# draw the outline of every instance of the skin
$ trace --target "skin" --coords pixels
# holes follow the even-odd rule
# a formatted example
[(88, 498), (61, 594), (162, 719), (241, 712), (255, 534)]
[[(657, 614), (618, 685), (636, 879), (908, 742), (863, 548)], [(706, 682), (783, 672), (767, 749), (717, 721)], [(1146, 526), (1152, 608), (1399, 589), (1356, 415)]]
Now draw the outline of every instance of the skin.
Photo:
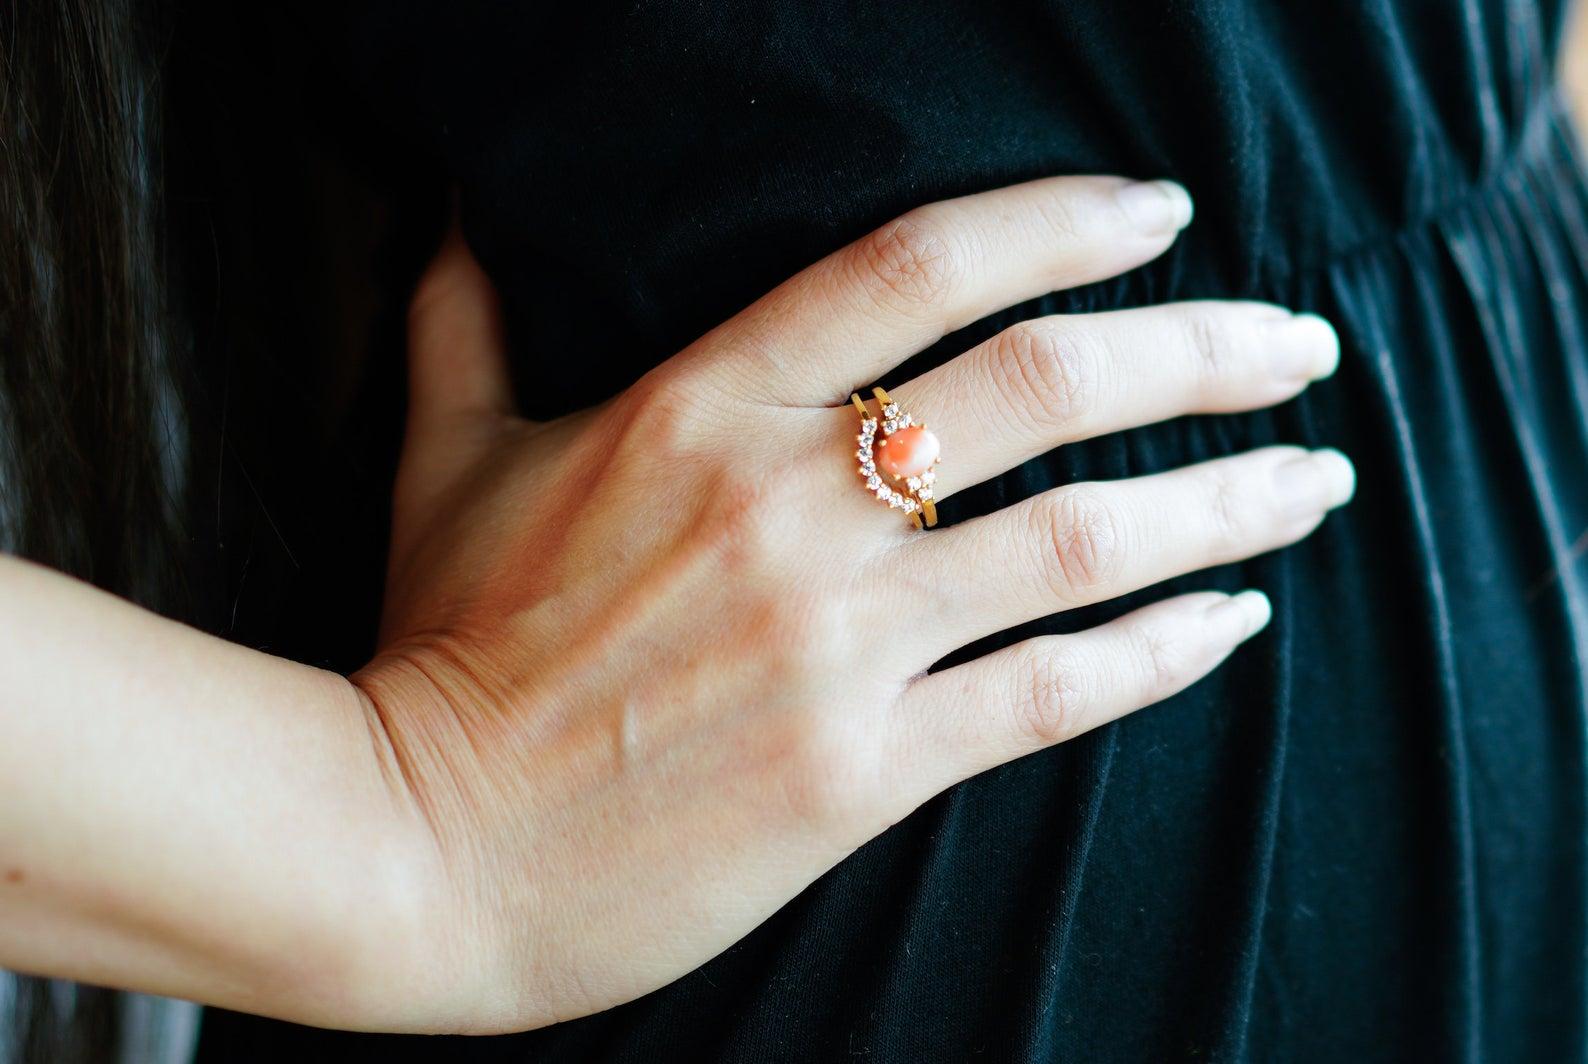
[[(863, 491), (852, 456), (858, 419), (846, 396), (952, 330), (1020, 300), (1119, 274), (1164, 252), (1191, 215), (1178, 185), (1066, 176), (924, 206), (805, 270), (604, 404), (549, 424), (515, 414), (495, 293), (459, 238), (451, 237), (418, 288), (411, 313), (411, 413), (397, 482), (389, 579), (379, 655), (346, 679), (220, 642), (24, 562), (0, 561), (0, 865), (0, 965), (162, 992), (322, 1025), (391, 1030), (495, 1032), (543, 1025), (622, 1003), (683, 975), (737, 940), (837, 862), (947, 786), (1156, 702), (1201, 678), (1269, 619), (1261, 593), (1177, 595), (1079, 635), (1035, 638), (940, 673), (925, 670), (953, 649), (1023, 622), (1296, 542), (1352, 495), (1353, 469), (1339, 453), (1277, 446), (1135, 480), (1067, 485), (986, 516), (925, 533)], [(1335, 368), (1339, 344), (1326, 322), (1263, 303), (1201, 302), (1025, 322), (893, 391), (943, 439), (938, 499), (1067, 442), (1192, 412), (1253, 410), (1287, 400)]]

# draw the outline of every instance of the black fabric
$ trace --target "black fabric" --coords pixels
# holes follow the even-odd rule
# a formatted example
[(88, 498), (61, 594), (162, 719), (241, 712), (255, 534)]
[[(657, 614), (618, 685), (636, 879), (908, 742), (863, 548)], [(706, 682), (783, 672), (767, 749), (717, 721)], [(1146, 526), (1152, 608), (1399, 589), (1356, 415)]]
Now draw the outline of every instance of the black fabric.
[[(537, 1033), (470, 1041), (331, 1034), (214, 1012), (206, 1019), (202, 1058), (536, 1061), (1162, 1061), (1563, 1061), (1585, 1059), (1585, 668), (1588, 493), (1588, 208), (1574, 142), (1550, 86), (1563, 3), (1509, 0), (1265, 3), (1258, 0), (919, 0), (908, 5), (657, 1), (552, 15), (548, 6), (453, 2), (356, 7), (349, 61), (396, 127), (440, 157), (462, 187), (466, 230), (507, 300), (520, 387), (534, 414), (555, 414), (607, 396), (796, 269), (914, 204), (1044, 174), (1096, 171), (1179, 178), (1197, 198), (1198, 219), (1168, 256), (1123, 278), (1018, 307), (953, 335), (888, 378), (904, 379), (1022, 317), (1199, 297), (1258, 297), (1325, 314), (1344, 339), (1339, 374), (1275, 411), (1180, 420), (1062, 449), (945, 504), (947, 520), (963, 519), (1071, 479), (1135, 475), (1274, 441), (1341, 446), (1359, 463), (1359, 499), (1301, 546), (1172, 585), (1265, 588), (1275, 603), (1273, 626), (1210, 679), (1162, 706), (958, 786), (858, 852), (721, 957), (639, 1002)], [(1166, 593), (1159, 589), (1030, 628), (1069, 631)]]

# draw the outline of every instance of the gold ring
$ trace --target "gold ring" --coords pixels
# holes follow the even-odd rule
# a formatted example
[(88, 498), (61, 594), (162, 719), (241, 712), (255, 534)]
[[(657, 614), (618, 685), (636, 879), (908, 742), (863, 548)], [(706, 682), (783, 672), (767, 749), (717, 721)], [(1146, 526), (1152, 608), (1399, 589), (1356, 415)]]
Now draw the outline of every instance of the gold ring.
[(935, 526), (938, 521), (934, 498), (935, 467), (940, 461), (940, 440), (924, 424), (900, 409), (882, 387), (874, 387), (873, 391), (879, 407), (880, 418), (872, 415), (858, 393), (851, 393), (851, 402), (860, 413), (861, 423), (855, 455), (867, 491), (892, 508), (904, 510), (918, 528)]

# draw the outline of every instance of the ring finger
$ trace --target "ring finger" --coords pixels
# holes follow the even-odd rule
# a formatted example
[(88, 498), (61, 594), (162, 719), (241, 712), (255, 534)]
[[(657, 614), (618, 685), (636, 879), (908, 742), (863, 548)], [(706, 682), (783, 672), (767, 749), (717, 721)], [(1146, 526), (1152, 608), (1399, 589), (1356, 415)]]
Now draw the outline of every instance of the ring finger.
[(1282, 403), (1335, 369), (1339, 353), (1337, 336), (1325, 319), (1265, 303), (1204, 301), (1089, 314), (1052, 316), (1020, 322), (958, 357), (892, 390), (894, 399), (942, 438), (945, 460), (937, 472), (936, 493), (939, 499), (993, 476), (1058, 445), (1191, 413), (1237, 412)]

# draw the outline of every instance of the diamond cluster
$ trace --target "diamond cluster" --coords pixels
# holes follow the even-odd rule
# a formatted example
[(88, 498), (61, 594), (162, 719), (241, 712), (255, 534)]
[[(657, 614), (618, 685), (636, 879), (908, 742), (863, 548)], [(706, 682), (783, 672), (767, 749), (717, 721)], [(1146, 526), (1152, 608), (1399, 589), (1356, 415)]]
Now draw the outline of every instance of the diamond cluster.
[(891, 507), (912, 515), (923, 511), (923, 503), (934, 498), (935, 471), (927, 468), (918, 475), (906, 477), (902, 484), (909, 490), (901, 492), (887, 482), (877, 467), (875, 459), (875, 448), (878, 430), (885, 436), (918, 424), (911, 415), (901, 410), (897, 404), (889, 402), (882, 407), (881, 418), (864, 417), (861, 422), (861, 430), (857, 437), (858, 446), (855, 456), (858, 461), (858, 473), (863, 478), (866, 489)]
[[(855, 455), (859, 462), (858, 471), (869, 491), (891, 507), (912, 514), (920, 510), (920, 503), (914, 498), (899, 492), (884, 482), (875, 465), (874, 447), (878, 421), (874, 418), (866, 418), (861, 421), (861, 430), (857, 437), (858, 447)], [(883, 421), (882, 427), (885, 433), (895, 431), (899, 426), (896, 421)], [(891, 404), (884, 411), (886, 418), (897, 416), (897, 407)]]

